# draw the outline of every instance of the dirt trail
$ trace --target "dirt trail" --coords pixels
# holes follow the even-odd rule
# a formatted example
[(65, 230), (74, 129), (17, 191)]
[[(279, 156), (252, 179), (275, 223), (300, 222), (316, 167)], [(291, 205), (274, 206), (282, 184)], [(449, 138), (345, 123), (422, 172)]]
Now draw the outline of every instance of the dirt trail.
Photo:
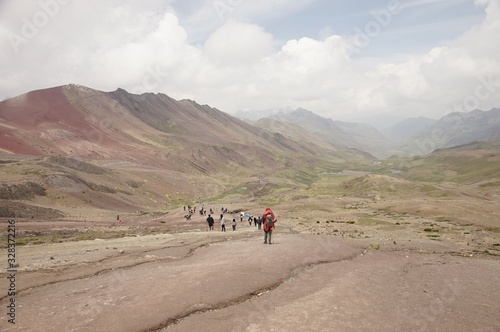
[[(16, 325), (7, 324), (5, 314), (0, 320), (3, 331), (274, 331), (331, 331), (372, 330), (376, 331), (427, 330), (455, 331), (459, 330), (498, 331), (500, 326), (496, 316), (500, 308), (500, 265), (497, 259), (468, 258), (434, 254), (421, 254), (404, 250), (385, 251), (367, 250), (362, 245), (328, 236), (277, 233), (273, 245), (263, 245), (260, 231), (249, 227), (236, 232), (199, 232), (144, 236), (102, 241), (85, 241), (24, 248), (25, 264), (38, 262), (43, 267), (30, 271), (22, 271), (18, 273), (17, 316)], [(47, 261), (47, 255), (61, 255), (56, 259)], [(2, 308), (7, 304), (5, 297), (1, 302)]]
[(7, 326), (6, 331), (27, 329), (33, 331), (75, 331), (82, 330), (105, 331), (132, 331), (153, 330), (166, 326), (174, 320), (198, 311), (223, 307), (259, 292), (273, 287), (287, 278), (297, 270), (312, 264), (354, 257), (361, 252), (361, 249), (338, 242), (318, 242), (308, 236), (300, 235), (281, 236), (283, 242), (277, 242), (270, 246), (262, 245), (260, 236), (251, 238), (215, 243), (196, 249), (194, 253), (175, 260), (163, 260), (168, 251), (155, 251), (156, 261), (109, 270), (86, 277), (51, 283), (25, 290), (18, 294), (19, 318), (15, 328)]
[(500, 281), (494, 276), (500, 272), (500, 264), (491, 260), (467, 260), (457, 257), (399, 252), (371, 251), (354, 259), (316, 265), (302, 271), (271, 291), (262, 293), (242, 303), (219, 310), (193, 315), (162, 331), (305, 331), (499, 331), (500, 326), (498, 319)]

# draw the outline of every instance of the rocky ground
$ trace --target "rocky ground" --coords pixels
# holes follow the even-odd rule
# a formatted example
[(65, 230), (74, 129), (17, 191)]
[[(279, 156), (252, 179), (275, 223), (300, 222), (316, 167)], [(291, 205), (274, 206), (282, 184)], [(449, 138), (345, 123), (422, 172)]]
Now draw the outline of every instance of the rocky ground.
[[(498, 216), (496, 205), (478, 206), (483, 212), (471, 210), (472, 217), (479, 212), (488, 215), (477, 224), (452, 217), (436, 217), (421, 204), (419, 214), (398, 211), (398, 200), (376, 201), (351, 198), (336, 199), (316, 197), (314, 201), (303, 200), (274, 207), (279, 219), (272, 246), (263, 244), (262, 231), (244, 221), (238, 224), (236, 232), (207, 231), (204, 217), (195, 214), (189, 222), (183, 219), (184, 209), (173, 210), (164, 215), (124, 215), (121, 223), (112, 215), (97, 221), (60, 221), (16, 219), (16, 230), (20, 244), (16, 248), (16, 324), (9, 324), (5, 308), (0, 317), (1, 331), (326, 331), (500, 331), (498, 316), (500, 309), (499, 231), (484, 224)], [(228, 202), (230, 210), (243, 209), (257, 215), (263, 209), (255, 203)], [(7, 296), (8, 284), (2, 281), (1, 306), (6, 308), (11, 297)], [(453, 204), (464, 206), (464, 202), (442, 202), (428, 208)], [(3, 263), (0, 278), (5, 281), (9, 275)], [(8, 249), (2, 249), (1, 254), (7, 262)], [(225, 217), (239, 220), (239, 213)], [(406, 210), (411, 210), (411, 202), (406, 202)], [(7, 230), (7, 219), (0, 224)]]

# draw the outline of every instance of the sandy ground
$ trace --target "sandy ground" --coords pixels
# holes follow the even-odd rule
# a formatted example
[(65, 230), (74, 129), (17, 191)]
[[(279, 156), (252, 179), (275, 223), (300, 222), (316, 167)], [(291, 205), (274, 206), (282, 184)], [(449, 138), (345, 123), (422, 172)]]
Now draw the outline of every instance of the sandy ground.
[[(299, 215), (295, 218), (281, 216), (272, 245), (263, 244), (262, 231), (245, 223), (238, 223), (237, 231), (218, 231), (208, 232), (203, 221), (199, 217), (189, 222), (178, 222), (177, 232), (142, 234), (137, 229), (168, 226), (181, 215), (180, 211), (149, 221), (138, 220), (120, 224), (109, 222), (94, 223), (93, 228), (107, 230), (120, 227), (131, 234), (121, 238), (58, 242), (48, 244), (17, 246), (18, 263), (16, 275), (16, 325), (10, 324), (5, 312), (8, 302), (6, 278), (8, 274), (4, 267), (1, 271), (2, 284), (0, 325), (3, 331), (365, 331), (500, 331), (500, 259), (497, 255), (483, 254), (479, 251), (497, 240), (496, 234), (480, 234), (473, 227), (440, 222), (440, 242), (428, 237), (421, 227), (439, 226), (430, 219), (410, 217), (378, 216), (377, 224), (363, 225), (346, 223), (367, 205), (337, 213), (336, 220), (305, 223)], [(42, 231), (48, 222), (18, 221), (18, 231), (27, 231), (35, 226)], [(87, 223), (63, 221), (56, 225), (61, 229), (89, 227)], [(476, 244), (467, 243), (467, 235), (476, 239)], [(402, 223), (408, 223), (404, 229), (397, 229)], [(7, 258), (5, 248), (0, 255)], [(449, 227), (460, 228), (458, 233)]]

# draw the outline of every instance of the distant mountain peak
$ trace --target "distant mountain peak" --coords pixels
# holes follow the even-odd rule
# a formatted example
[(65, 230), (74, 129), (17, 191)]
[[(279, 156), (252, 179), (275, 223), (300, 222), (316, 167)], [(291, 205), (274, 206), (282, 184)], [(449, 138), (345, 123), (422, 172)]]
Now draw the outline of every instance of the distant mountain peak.
[(301, 112), (311, 114), (316, 114), (314, 113), (313, 112), (301, 107), (300, 107), (290, 112)]

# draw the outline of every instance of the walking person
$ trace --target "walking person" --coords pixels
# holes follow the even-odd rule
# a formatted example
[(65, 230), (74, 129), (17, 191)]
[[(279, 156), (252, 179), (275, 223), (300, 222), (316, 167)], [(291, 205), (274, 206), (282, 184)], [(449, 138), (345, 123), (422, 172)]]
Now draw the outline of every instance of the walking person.
[(234, 232), (236, 229), (236, 219), (233, 218), (232, 223), (232, 228)]
[(212, 230), (214, 230), (214, 221), (213, 217), (209, 214), (207, 220), (206, 218), (209, 228), (210, 232)]
[(272, 244), (272, 231), (274, 230), (277, 219), (274, 214), (272, 210), (270, 208), (266, 208), (266, 209), (262, 217), (263, 223), (264, 223), (263, 227), (265, 236), (264, 237), (264, 244), (268, 244), (266, 243)]
[(262, 222), (262, 218), (260, 215), (257, 219), (257, 224), (259, 231), (261, 228)]
[(220, 215), (221, 231), (225, 232), (226, 231), (225, 222), (225, 218), (223, 214)]

